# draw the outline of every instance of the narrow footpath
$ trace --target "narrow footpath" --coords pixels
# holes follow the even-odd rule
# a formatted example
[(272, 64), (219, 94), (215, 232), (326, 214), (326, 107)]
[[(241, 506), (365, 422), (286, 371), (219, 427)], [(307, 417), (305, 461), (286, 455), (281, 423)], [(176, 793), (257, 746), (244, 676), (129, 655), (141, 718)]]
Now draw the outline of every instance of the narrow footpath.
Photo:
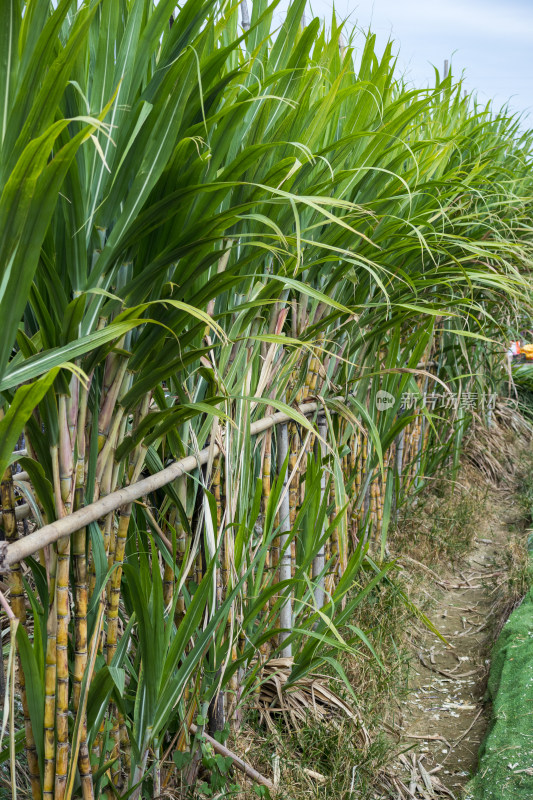
[(435, 606), (427, 612), (451, 647), (420, 625), (413, 640), (413, 665), (409, 697), (403, 702), (400, 728), (402, 749), (412, 747), (400, 757), (404, 769), (401, 779), (414, 798), (428, 798), (437, 796), (462, 797), (462, 790), (477, 767), (478, 752), (490, 719), (490, 709), (484, 701), (491, 649), (503, 621), (501, 584), (507, 580), (509, 542), (521, 519), (521, 510), (514, 495), (491, 489), (487, 513), (482, 520), (471, 549), (454, 568), (438, 575), (425, 567), (425, 585), (435, 600)]

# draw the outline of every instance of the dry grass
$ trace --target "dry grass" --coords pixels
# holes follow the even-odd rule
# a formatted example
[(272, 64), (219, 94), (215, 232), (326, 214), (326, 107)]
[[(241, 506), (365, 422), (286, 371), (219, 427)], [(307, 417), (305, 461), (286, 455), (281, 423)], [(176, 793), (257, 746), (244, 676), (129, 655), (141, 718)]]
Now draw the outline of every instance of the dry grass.
[(427, 488), (417, 499), (417, 504), (402, 509), (395, 527), (391, 532), (389, 543), (392, 552), (396, 555), (405, 554), (429, 567), (436, 568), (443, 562), (447, 563), (457, 561), (469, 548), (479, 528), (479, 524), (486, 512), (489, 487), (481, 480), (478, 471), (471, 467), (466, 467), (461, 470), (456, 483), (450, 478), (442, 477), (434, 481), (428, 481)]
[(499, 398), (492, 416), (490, 429), (486, 427), (478, 417), (474, 417), (473, 423), (469, 431), (463, 454), (464, 462), (472, 464), (489, 482), (496, 486), (513, 484), (522, 465), (529, 460), (527, 450), (532, 438), (532, 425), (522, 414), (517, 401), (507, 398)]

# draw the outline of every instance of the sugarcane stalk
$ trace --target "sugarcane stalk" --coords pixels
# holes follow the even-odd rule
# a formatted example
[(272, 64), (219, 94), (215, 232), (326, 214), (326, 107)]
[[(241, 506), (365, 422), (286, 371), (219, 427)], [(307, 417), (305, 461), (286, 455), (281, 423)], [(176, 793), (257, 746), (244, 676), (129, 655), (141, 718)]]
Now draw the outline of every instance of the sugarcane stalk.
[[(117, 545), (118, 527), (116, 519), (116, 515), (112, 515), (112, 520), (110, 528), (109, 548), (108, 557), (108, 569), (110, 570), (114, 563)], [(126, 433), (127, 421), (127, 417), (124, 413), (121, 419), (121, 423), (118, 429), (116, 444), (114, 451), (122, 442)], [(111, 487), (115, 487), (118, 481), (120, 466), (119, 462), (113, 459), (111, 478)]]
[[(279, 566), (280, 583), (291, 578), (291, 557), (289, 541), (289, 534), (291, 530), (289, 497), (288, 492), (287, 477), (286, 473), (279, 511), (280, 527), (280, 533), (279, 537), (281, 554)], [(280, 609), (280, 627), (284, 629), (279, 636), (281, 645), (288, 636), (292, 625), (292, 613), (290, 592), (286, 588), (287, 596)], [(278, 470), (282, 469), (288, 453), (288, 432), (286, 424), (281, 424), (279, 431), (278, 454)], [(292, 653), (290, 644), (281, 648), (281, 657), (291, 657)]]
[[(421, 463), (425, 440), (426, 419), (420, 412), (419, 436), (417, 444), (416, 478), (415, 486), (418, 488), (420, 484)], [(428, 378), (426, 375), (423, 386), (423, 397), (425, 398), (427, 394)]]
[(122, 755), (123, 767), (126, 774), (129, 775), (131, 770), (131, 745), (123, 714), (119, 711), (118, 717), (120, 732), (120, 747)]
[[(312, 565), (312, 576), (314, 583), (314, 599), (316, 608), (320, 608), (324, 605), (325, 593), (325, 585), (323, 572), (325, 567), (325, 555), (324, 544), (323, 541), (317, 550)], [(327, 434), (327, 426), (325, 416), (321, 415), (318, 420), (318, 429), (320, 438), (325, 441)], [(326, 473), (322, 464), (321, 479), (321, 500), (323, 503), (327, 489)], [(315, 455), (318, 460), (321, 454), (321, 449), (318, 439), (315, 443)], [(325, 518), (322, 530), (319, 535), (322, 538), (327, 526), (327, 522)]]
[[(297, 468), (301, 439), (299, 430), (299, 426), (295, 423), (291, 422), (288, 427), (290, 448), (289, 459), (289, 474), (293, 476), (290, 482), (289, 491), (290, 525), (294, 527), (298, 510), (299, 502), (299, 472)], [(293, 577), (296, 570), (296, 542), (293, 536), (290, 543), (291, 573)], [(297, 404), (301, 402), (302, 396), (302, 389), (298, 389), (295, 400)], [(292, 376), (295, 382), (298, 378), (298, 374), (295, 369)], [(293, 320), (295, 316), (293, 313)]]
[[(403, 428), (398, 435), (396, 442), (395, 463), (395, 471), (398, 478), (398, 484), (399, 490), (401, 489), (402, 481), (405, 439), (405, 428)], [(397, 506), (398, 500), (395, 493), (395, 510)]]
[[(111, 576), (108, 587), (107, 625), (106, 658), (107, 664), (111, 665), (117, 647), (118, 635), (118, 616), (122, 571), (127, 535), (132, 508), (132, 504), (128, 504), (120, 511), (114, 564), (115, 568)], [(111, 704), (109, 712), (112, 723), (110, 738), (113, 743), (111, 758), (116, 760), (112, 768), (112, 779), (115, 786), (119, 785), (121, 772), (120, 751), (120, 724), (115, 704)]]
[[(333, 585), (332, 581), (335, 572), (340, 571), (340, 555), (341, 551), (339, 535), (339, 523), (337, 523), (333, 529), (324, 546), (325, 550), (324, 555), (325, 561), (332, 561), (329, 574), (332, 578), (328, 583), (328, 588)], [(329, 499), (327, 507), (331, 507), (331, 511), (327, 513), (325, 522), (329, 525), (333, 523), (338, 514), (339, 510), (337, 503), (337, 498), (334, 481), (331, 481), (329, 488)]]
[(225, 560), (225, 551), (223, 533), (221, 530), (222, 518), (221, 477), (221, 458), (218, 456), (214, 459), (213, 468), (212, 489), (215, 500), (216, 507), (217, 529), (215, 534), (217, 543), (219, 542), (219, 537), (223, 538), (219, 548), (220, 567), (217, 571), (216, 578), (216, 597), (217, 607), (220, 607), (224, 598), (224, 592), (227, 582), (228, 577)]
[(111, 385), (108, 391), (102, 393), (102, 400), (101, 407), (98, 419), (99, 433), (99, 453), (101, 453), (105, 446), (109, 436), (111, 424), (115, 414), (117, 403), (127, 369), (128, 365), (128, 361), (125, 357), (121, 362), (115, 374)]
[[(55, 766), (55, 723), (56, 701), (56, 647), (57, 625), (56, 600), (54, 591), (47, 619), (47, 644), (45, 662), (45, 696), (44, 719), (44, 765), (43, 788), (43, 800), (53, 800), (54, 796)], [(55, 586), (55, 574), (56, 560), (53, 564), (53, 582)]]
[[(272, 431), (270, 430), (265, 433), (262, 466), (262, 505), (263, 527), (271, 491), (271, 461)], [(278, 564), (274, 559), (274, 547), (268, 549), (265, 558), (265, 572), (269, 573)], [(260, 649), (263, 656), (267, 657), (271, 649), (270, 642), (264, 642)], [(268, 600), (267, 610), (272, 604), (272, 600)]]
[(351, 506), (351, 525), (352, 543), (354, 550), (357, 545), (359, 528), (359, 512), (358, 505), (360, 496), (362, 475), (361, 469), (362, 461), (361, 448), (360, 444), (361, 438), (361, 433), (358, 429), (354, 434), (352, 444), (352, 469), (355, 477), (353, 495)]
[[(19, 655), (18, 664), (19, 687), (25, 726), (25, 744), (33, 800), (41, 800), (41, 790), (40, 773), (36, 747), (28, 707), (25, 676), (21, 664)], [(12, 473), (11, 467), (8, 467), (3, 475), (0, 487), (0, 497), (3, 514), (2, 520), (6, 540), (8, 544), (15, 541), (18, 537), (17, 522), (15, 512), (15, 498)], [(8, 581), (12, 611), (21, 626), (26, 626), (26, 615), (25, 600), (21, 564), (16, 562), (10, 569)]]
[[(118, 639), (118, 616), (122, 573), (128, 530), (133, 505), (129, 503), (120, 509), (113, 563), (115, 568), (108, 583), (106, 615), (107, 619), (106, 662), (110, 666), (116, 651)], [(111, 759), (115, 759), (111, 770), (111, 776), (113, 784), (118, 787), (121, 783), (121, 773), (122, 765), (120, 755), (121, 727), (116, 705), (111, 703), (109, 709), (109, 717), (111, 721), (110, 739), (112, 743)], [(144, 450), (137, 454), (139, 460), (133, 474), (134, 481), (142, 468), (144, 461)], [(128, 734), (124, 727), (123, 733)]]
[(131, 515), (132, 505), (131, 503), (125, 506), (120, 510), (117, 537), (117, 545), (115, 553), (115, 560), (114, 564), (115, 568), (109, 580), (108, 589), (107, 622), (106, 655), (106, 661), (109, 666), (116, 651), (117, 644), (118, 624), (118, 614), (120, 595), (120, 587), (122, 575), (122, 565), (124, 559), (128, 528)]
[[(116, 409), (117, 401), (129, 384), (127, 373), (127, 359), (123, 359), (116, 369), (110, 367), (110, 372), (113, 376), (109, 389), (103, 396), (98, 421), (98, 442), (99, 452), (96, 469), (95, 482), (95, 497), (105, 496), (111, 492), (117, 475), (118, 466), (114, 460), (114, 452), (119, 441), (120, 433), (124, 433), (126, 424), (124, 408), (120, 406)], [(114, 513), (108, 513), (99, 520), (105, 551), (108, 558), (108, 569), (112, 566), (116, 541), (116, 536), (112, 536), (114, 521)], [(93, 594), (95, 586), (95, 566), (91, 546), (89, 552), (89, 598)]]
[[(84, 765), (84, 773), (80, 771), (82, 794), (83, 800), (94, 800), (92, 779), (90, 783), (83, 779), (83, 775), (87, 770), (91, 773), (86, 737), (87, 733), (85, 724), (87, 715), (87, 706), (90, 684), (93, 675), (103, 620), (103, 604), (100, 605), (90, 643), (86, 669), (87, 673), (87, 680), (83, 694), (80, 699), (79, 709), (77, 713), (78, 721), (82, 724), (73, 740), (73, 749), (66, 791), (66, 799), (71, 800), (76, 772), (74, 765), (77, 761), (78, 768), (84, 761), (88, 762)], [(83, 743), (83, 737), (85, 737), (85, 756), (81, 758), (81, 750)]]
[[(175, 576), (176, 566), (163, 559), (163, 597), (165, 606), (169, 608), (172, 604), (174, 596), (175, 582)], [(177, 519), (177, 510), (174, 505), (170, 510), (168, 519), (165, 523), (165, 529), (168, 535), (170, 527), (176, 534), (175, 540), (176, 552), (176, 563), (178, 563), (178, 545), (176, 519)], [(174, 556), (173, 549), (173, 543), (172, 538), (167, 536), (169, 547), (170, 556)]]
[[(57, 543), (56, 611), (57, 615), (56, 640), (56, 758), (55, 781), (55, 800), (63, 800), (65, 794), (67, 778), (69, 746), (68, 727), (68, 704), (69, 682), (68, 659), (68, 631), (70, 614), (69, 595), (70, 539), (66, 538)], [(73, 466), (70, 434), (68, 424), (66, 396), (60, 395), (58, 399), (59, 443), (60, 497), (57, 502), (59, 516), (68, 516), (71, 507)]]
[[(116, 545), (112, 561), (114, 569), (109, 581), (107, 591), (107, 606), (106, 610), (107, 624), (106, 653), (106, 663), (110, 666), (116, 651), (118, 636), (118, 616), (122, 573), (128, 529), (132, 510), (132, 503), (127, 503), (119, 512), (119, 521), (116, 536)], [(111, 774), (113, 785), (119, 786), (121, 778), (120, 740), (120, 726), (117, 707), (112, 703), (109, 708), (109, 715), (111, 723), (110, 739), (113, 743), (111, 757), (114, 761)], [(135, 482), (140, 474), (144, 463), (145, 449), (141, 444), (134, 451), (133, 456), (136, 460), (133, 464), (133, 471), (130, 479)], [(147, 413), (150, 399), (150, 395), (146, 395), (141, 406), (141, 416)], [(114, 513), (107, 516), (114, 518)]]
[[(178, 569), (181, 569), (185, 555), (187, 544), (187, 539), (186, 530), (180, 518), (176, 513), (176, 543), (177, 551), (176, 556)], [(187, 493), (187, 487), (186, 476), (182, 476), (176, 480), (176, 490), (184, 511), (186, 509)], [(180, 587), (176, 605), (175, 616), (176, 620), (176, 624), (179, 624), (185, 613), (185, 600), (182, 589)]]
[(362, 485), (365, 485), (364, 497), (362, 507), (362, 518), (365, 519), (369, 508), (369, 485), (367, 480), (368, 460), (368, 441), (365, 437), (363, 444), (362, 459), (362, 472), (361, 477)]
[(247, 4), (247, 0), (241, 0), (241, 11), (242, 27), (244, 31), (248, 31), (250, 28), (250, 21), (249, 12)]
[(194, 570), (194, 578), (197, 585), (200, 585), (203, 575), (203, 558), (201, 552), (199, 552), (196, 557), (195, 561)]
[[(58, 706), (57, 695), (57, 637), (58, 619), (57, 608), (58, 596), (57, 591), (58, 575), (58, 550), (57, 546), (52, 549), (50, 584), (53, 588), (50, 595), (51, 600), (47, 620), (47, 647), (45, 665), (44, 754), (43, 800), (52, 800), (55, 796), (55, 779), (57, 759), (56, 734), (56, 718)], [(52, 472), (56, 514), (60, 518), (64, 517), (61, 493), (60, 466), (58, 445), (52, 445), (51, 450)]]

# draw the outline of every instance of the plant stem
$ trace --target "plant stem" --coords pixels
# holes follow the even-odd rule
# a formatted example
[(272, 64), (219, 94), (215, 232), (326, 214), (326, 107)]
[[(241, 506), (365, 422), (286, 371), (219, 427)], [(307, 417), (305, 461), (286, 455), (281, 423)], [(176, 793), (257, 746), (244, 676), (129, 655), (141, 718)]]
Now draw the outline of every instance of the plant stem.
[[(30, 718), (27, 697), (25, 678), (21, 665), (19, 656), (18, 663), (19, 685), (25, 725), (26, 750), (33, 800), (40, 800), (41, 792), (40, 773), (34, 735)], [(15, 542), (18, 537), (17, 523), (15, 513), (15, 497), (11, 467), (8, 467), (3, 475), (0, 487), (0, 498), (2, 506), (5, 537), (8, 544)], [(20, 563), (15, 563), (11, 567), (8, 579), (12, 609), (14, 614), (20, 623), (25, 627), (26, 621), (26, 614), (24, 588)]]

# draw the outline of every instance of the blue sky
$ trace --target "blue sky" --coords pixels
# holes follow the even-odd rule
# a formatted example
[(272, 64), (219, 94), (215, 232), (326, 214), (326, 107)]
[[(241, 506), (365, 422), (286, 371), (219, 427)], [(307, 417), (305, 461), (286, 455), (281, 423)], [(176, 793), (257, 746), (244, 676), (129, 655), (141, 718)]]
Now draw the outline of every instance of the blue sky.
[[(372, 28), (383, 47), (390, 37), (395, 41), (399, 67), (414, 84), (424, 86), (433, 80), (432, 63), (442, 70), (445, 58), (451, 60), (455, 75), (465, 72), (465, 88), (476, 91), (481, 102), (493, 99), (498, 107), (508, 102), (512, 111), (529, 113), (526, 126), (533, 127), (533, 0), (439, 0), (334, 0), (338, 18), (349, 18), (351, 27)], [(333, 8), (333, 0), (310, 0), (307, 13), (329, 19)], [(291, 0), (282, 0), (276, 17), (281, 21)]]

